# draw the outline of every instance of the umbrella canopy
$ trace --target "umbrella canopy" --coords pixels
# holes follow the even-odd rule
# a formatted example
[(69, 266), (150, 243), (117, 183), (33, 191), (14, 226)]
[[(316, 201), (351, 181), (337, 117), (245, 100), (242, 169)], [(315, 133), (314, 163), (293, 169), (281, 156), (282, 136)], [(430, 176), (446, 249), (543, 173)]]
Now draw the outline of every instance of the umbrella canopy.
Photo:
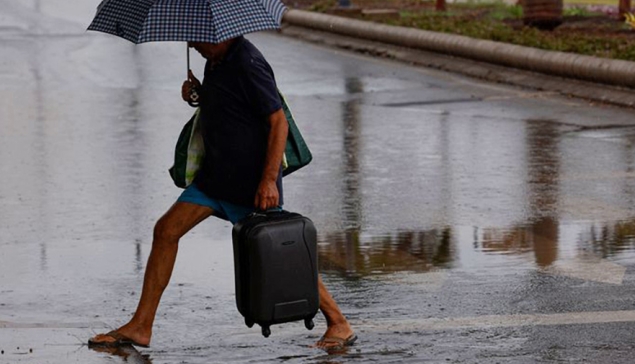
[(97, 9), (97, 13), (87, 30), (99, 31), (119, 36), (136, 44), (155, 41), (174, 41), (219, 43), (235, 37), (256, 31), (279, 28), (282, 16), (286, 8), (280, 0), (103, 0)]

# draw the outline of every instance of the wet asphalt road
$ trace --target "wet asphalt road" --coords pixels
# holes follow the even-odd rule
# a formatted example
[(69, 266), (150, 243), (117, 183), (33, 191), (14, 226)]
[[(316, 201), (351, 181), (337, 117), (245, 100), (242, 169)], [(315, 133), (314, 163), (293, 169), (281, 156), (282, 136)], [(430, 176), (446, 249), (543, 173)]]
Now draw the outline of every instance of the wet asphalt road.
[[(318, 47), (273, 34), (257, 34), (249, 37), (266, 55), (315, 157), (312, 165), (285, 179), (286, 208), (312, 217), (320, 232), (320, 265), (327, 284), (360, 335), (358, 344), (344, 353), (329, 354), (310, 348), (326, 327), (321, 316), (314, 331), (306, 331), (301, 323), (276, 326), (268, 339), (245, 327), (234, 305), (233, 269), (229, 223), (218, 220), (205, 221), (182, 240), (175, 272), (160, 307), (151, 349), (96, 352), (83, 345), (91, 335), (125, 323), (136, 306), (154, 223), (179, 195), (167, 173), (176, 137), (192, 111), (178, 96), (185, 73), (185, 45), (177, 43), (134, 45), (112, 37), (84, 32), (98, 2), (0, 0), (0, 350), (0, 363), (449, 363), (630, 363), (635, 352), (635, 111), (598, 106), (546, 93), (529, 92)], [(194, 73), (201, 75), (202, 60), (194, 59)]]

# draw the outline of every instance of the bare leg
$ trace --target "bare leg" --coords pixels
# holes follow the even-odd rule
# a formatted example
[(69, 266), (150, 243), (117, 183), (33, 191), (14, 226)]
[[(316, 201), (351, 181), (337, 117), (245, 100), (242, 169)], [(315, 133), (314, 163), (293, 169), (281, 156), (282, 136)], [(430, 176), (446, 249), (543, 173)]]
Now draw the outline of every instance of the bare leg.
[[(128, 323), (115, 331), (141, 345), (148, 345), (151, 340), (153, 323), (161, 297), (170, 280), (177, 254), (179, 239), (195, 226), (212, 214), (213, 210), (207, 207), (188, 203), (176, 202), (159, 220), (155, 226), (152, 247), (145, 273), (142, 292), (137, 309), (133, 317)], [(99, 343), (114, 342), (113, 338), (104, 334), (100, 334), (91, 339), (92, 342)]]
[[(318, 281), (320, 301), (320, 309), (326, 318), (327, 328), (323, 338), (329, 338), (345, 340), (354, 334), (350, 325), (333, 298), (326, 288), (322, 281), (321, 277), (319, 277)], [(316, 345), (317, 347), (327, 349), (331, 347), (339, 346), (338, 342), (320, 340)]]

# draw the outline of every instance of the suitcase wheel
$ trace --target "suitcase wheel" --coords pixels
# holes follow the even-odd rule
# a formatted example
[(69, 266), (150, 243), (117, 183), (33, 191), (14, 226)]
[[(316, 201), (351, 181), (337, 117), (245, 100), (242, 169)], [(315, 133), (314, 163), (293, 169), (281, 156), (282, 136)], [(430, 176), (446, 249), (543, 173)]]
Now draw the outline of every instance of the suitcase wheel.
[(313, 319), (306, 319), (304, 320), (305, 326), (308, 330), (311, 330), (315, 327)]
[(248, 328), (252, 328), (254, 326), (255, 322), (247, 318), (245, 318), (245, 323)]
[(266, 338), (270, 336), (271, 332), (270, 328), (267, 326), (263, 326), (262, 329), (262, 335)]

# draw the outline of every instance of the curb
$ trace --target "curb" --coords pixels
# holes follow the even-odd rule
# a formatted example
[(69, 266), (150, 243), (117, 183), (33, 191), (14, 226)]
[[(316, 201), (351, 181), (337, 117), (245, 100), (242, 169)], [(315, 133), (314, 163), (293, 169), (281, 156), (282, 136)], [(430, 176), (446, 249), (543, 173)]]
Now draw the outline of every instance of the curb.
[(631, 108), (635, 108), (635, 89), (590, 82), (519, 69), (427, 51), (345, 36), (294, 25), (285, 24), (281, 31), (281, 34), (306, 42), (365, 55), (389, 59), (412, 65), (458, 74), (495, 83), (511, 85), (527, 90), (526, 97), (546, 97), (553, 93), (586, 100), (593, 104), (598, 103)]
[(552, 75), (635, 89), (635, 62), (601, 58), (562, 52), (548, 51), (486, 40), (473, 39), (469, 37), (387, 25), (306, 11), (290, 9), (283, 16), (283, 22), (293, 25), (374, 41), (410, 48), (436, 52), (489, 63)]

